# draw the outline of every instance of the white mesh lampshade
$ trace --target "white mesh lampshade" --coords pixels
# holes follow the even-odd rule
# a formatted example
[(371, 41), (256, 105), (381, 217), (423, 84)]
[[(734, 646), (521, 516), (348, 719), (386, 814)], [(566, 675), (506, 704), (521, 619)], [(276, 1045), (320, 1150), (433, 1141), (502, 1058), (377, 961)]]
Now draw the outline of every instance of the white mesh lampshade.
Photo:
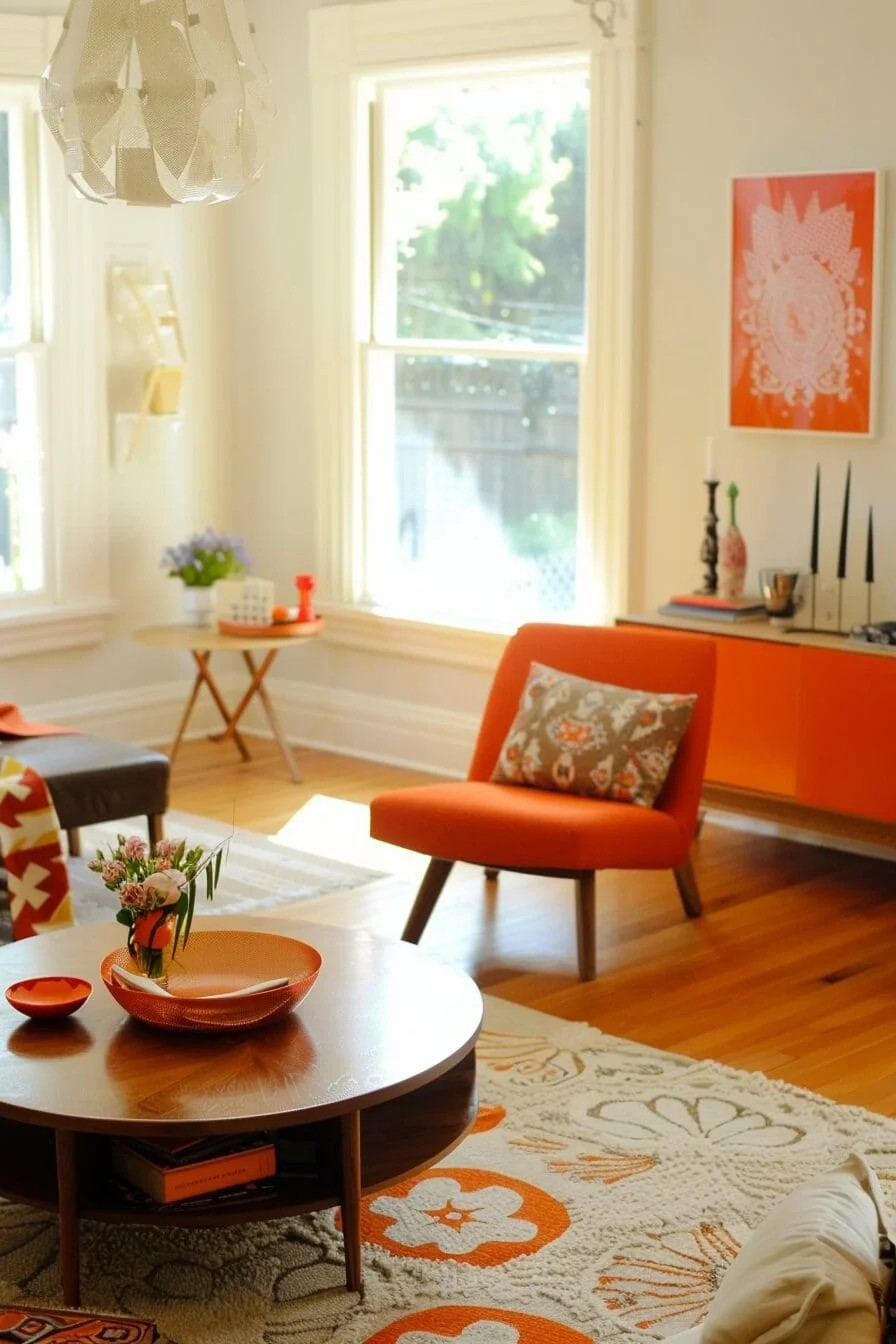
[(96, 201), (120, 200), (142, 205), (224, 201), (236, 196), (260, 175), (267, 157), (274, 104), (269, 78), (255, 52), (244, 0), (71, 0), (62, 35), (41, 83), (41, 101), (45, 119), (63, 152), (66, 173), (83, 194)]

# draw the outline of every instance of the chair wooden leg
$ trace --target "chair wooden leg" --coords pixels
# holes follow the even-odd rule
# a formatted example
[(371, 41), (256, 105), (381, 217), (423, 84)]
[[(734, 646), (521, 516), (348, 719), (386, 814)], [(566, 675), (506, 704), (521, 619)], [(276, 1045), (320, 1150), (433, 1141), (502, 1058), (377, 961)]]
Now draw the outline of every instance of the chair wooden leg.
[(693, 918), (700, 916), (704, 912), (698, 886), (691, 859), (688, 857), (682, 865), (673, 870), (676, 884), (686, 914)]
[(486, 881), (491, 882), (497, 882), (500, 873), (500, 869), (491, 867), (487, 867), (483, 870)]
[(160, 814), (147, 815), (147, 821), (148, 835), (151, 845), (155, 846), (160, 840), (164, 838), (164, 816)]
[(576, 876), (576, 922), (579, 976), (581, 981), (592, 981), (596, 975), (596, 927), (595, 904), (595, 872), (582, 872)]
[(80, 832), (78, 829), (71, 829), (66, 832), (68, 845), (68, 852), (71, 857), (77, 857), (81, 856), (82, 852)]
[(436, 858), (432, 858), (430, 862), (419, 889), (413, 906), (401, 936), (403, 941), (414, 943), (418, 942), (432, 913), (438, 898), (454, 865), (454, 861)]

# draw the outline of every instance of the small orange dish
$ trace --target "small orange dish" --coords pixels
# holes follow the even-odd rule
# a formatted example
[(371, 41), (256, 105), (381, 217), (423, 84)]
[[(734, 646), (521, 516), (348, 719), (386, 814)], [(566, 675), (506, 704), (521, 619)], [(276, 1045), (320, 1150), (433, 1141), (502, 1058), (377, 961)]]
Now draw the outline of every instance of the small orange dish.
[(48, 976), (28, 979), (10, 985), (6, 991), (6, 997), (11, 1006), (24, 1015), (37, 1019), (44, 1019), (65, 1017), (75, 1012), (85, 1003), (92, 993), (92, 984), (78, 977)]

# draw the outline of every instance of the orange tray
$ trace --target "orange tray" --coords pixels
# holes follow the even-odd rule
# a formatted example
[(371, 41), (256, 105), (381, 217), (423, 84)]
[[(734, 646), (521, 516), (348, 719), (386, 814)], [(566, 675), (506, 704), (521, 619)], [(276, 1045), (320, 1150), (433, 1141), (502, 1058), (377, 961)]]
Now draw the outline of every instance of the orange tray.
[[(129, 1014), (150, 1025), (171, 1030), (218, 1032), (258, 1027), (284, 1018), (299, 1004), (313, 986), (321, 967), (321, 957), (315, 948), (294, 938), (262, 932), (215, 930), (192, 933), (171, 964), (166, 985), (172, 998), (159, 997), (122, 985), (111, 977), (113, 964), (134, 972), (139, 968), (125, 946), (107, 955), (101, 965), (102, 979), (108, 991)], [(214, 1000), (202, 996), (230, 992), (270, 978), (289, 975), (288, 985), (243, 997)]]
[(323, 628), (324, 622), (322, 617), (310, 622), (287, 622), (264, 625), (238, 622), (221, 619), (217, 622), (219, 633), (223, 635), (233, 635), (241, 637), (257, 637), (261, 638), (280, 637), (299, 637), (316, 635)]

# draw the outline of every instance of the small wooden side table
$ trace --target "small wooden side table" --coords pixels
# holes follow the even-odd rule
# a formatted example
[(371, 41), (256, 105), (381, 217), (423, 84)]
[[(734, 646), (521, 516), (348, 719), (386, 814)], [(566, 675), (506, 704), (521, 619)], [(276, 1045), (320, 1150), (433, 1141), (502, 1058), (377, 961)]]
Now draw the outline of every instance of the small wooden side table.
[[(142, 628), (132, 633), (135, 641), (144, 645), (189, 651), (198, 669), (169, 754), (172, 765), (181, 743), (202, 686), (206, 685), (225, 725), (223, 731), (213, 736), (216, 741), (232, 739), (244, 762), (252, 758), (238, 727), (253, 698), (258, 697), (294, 782), (299, 783), (302, 777), (289, 744), (283, 732), (270, 697), (264, 685), (264, 680), (281, 649), (303, 645), (321, 632), (324, 622), (318, 618), (296, 634), (259, 636), (220, 634), (216, 630), (177, 624)], [(249, 685), (234, 710), (229, 708), (212, 674), (210, 666), (212, 652), (235, 652), (241, 654), (249, 673)], [(260, 663), (255, 660), (255, 653), (265, 654)]]

